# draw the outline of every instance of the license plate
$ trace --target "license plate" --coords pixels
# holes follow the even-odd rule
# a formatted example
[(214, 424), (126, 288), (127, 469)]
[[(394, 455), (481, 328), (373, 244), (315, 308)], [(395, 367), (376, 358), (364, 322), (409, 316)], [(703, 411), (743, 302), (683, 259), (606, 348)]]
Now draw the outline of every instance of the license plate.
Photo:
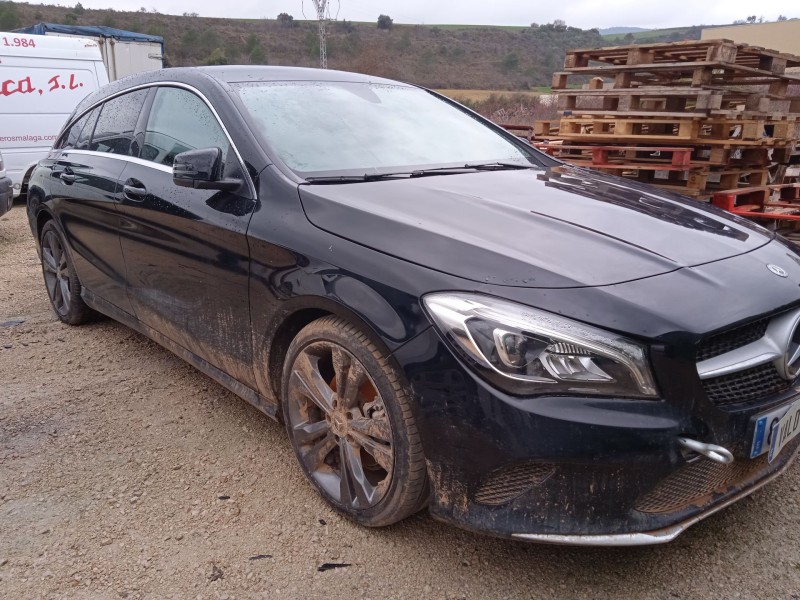
[(800, 432), (800, 402), (795, 402), (789, 409), (787, 413), (776, 423), (772, 425), (770, 450), (769, 453), (769, 462), (772, 462), (785, 446), (795, 438)]
[[(755, 458), (770, 451), (774, 445), (777, 451), (777, 445), (772, 443), (775, 439), (776, 427), (785, 416), (792, 412), (795, 412), (796, 407), (800, 406), (800, 400), (797, 400), (789, 406), (781, 406), (767, 413), (762, 414), (757, 417), (755, 422), (753, 440), (751, 446), (751, 451), (750, 458)], [(778, 454), (774, 453), (773, 458)]]

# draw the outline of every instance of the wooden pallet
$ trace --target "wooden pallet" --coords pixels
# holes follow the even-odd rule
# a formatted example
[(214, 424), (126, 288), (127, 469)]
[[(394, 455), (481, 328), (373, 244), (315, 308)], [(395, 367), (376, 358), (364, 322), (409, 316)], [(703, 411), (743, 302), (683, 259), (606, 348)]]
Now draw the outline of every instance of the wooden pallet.
[[(712, 202), (715, 206), (741, 216), (758, 219), (793, 221), (800, 221), (800, 183), (771, 185), (720, 191), (713, 195)], [(777, 200), (772, 199), (777, 196)]]
[(599, 62), (617, 66), (685, 62), (707, 62), (725, 64), (733, 64), (757, 69), (775, 74), (783, 74), (787, 68), (800, 66), (800, 57), (724, 39), (666, 43), (642, 44), (591, 49), (583, 49), (571, 50), (566, 53), (565, 69), (588, 67), (590, 62)]
[(777, 147), (741, 147), (727, 148), (718, 146), (712, 147), (696, 146), (692, 154), (692, 162), (696, 164), (704, 164), (720, 166), (727, 165), (738, 167), (766, 167), (773, 163), (784, 163), (791, 152), (791, 146)]
[[(770, 213), (769, 219), (780, 220), (785, 215), (796, 215), (800, 231), (800, 186), (777, 188), (769, 182), (800, 180), (800, 171), (790, 178), (794, 148), (800, 135), (800, 99), (790, 86), (800, 84), (800, 73), (787, 72), (787, 68), (800, 67), (800, 57), (726, 40), (707, 40), (676, 43), (650, 44), (568, 51), (564, 70), (553, 75), (561, 120), (534, 123), (534, 146), (569, 163), (648, 183), (698, 199), (733, 196), (751, 212)], [(586, 76), (595, 76), (582, 90), (568, 87), (576, 76), (582, 84)], [(765, 210), (763, 203), (780, 195), (783, 206), (771, 202)]]
[(734, 189), (741, 187), (751, 188), (764, 186), (769, 184), (769, 174), (767, 170), (748, 170), (734, 169), (712, 170), (708, 167), (692, 166), (680, 170), (662, 165), (655, 166), (651, 165), (621, 165), (612, 167), (592, 167), (593, 169), (610, 174), (650, 184), (693, 197), (708, 197), (718, 191)]
[(530, 142), (532, 142), (535, 136), (535, 127), (530, 125), (521, 125), (498, 123), (499, 126)]
[(648, 143), (652, 144), (677, 142), (698, 145), (732, 144), (751, 145), (791, 145), (797, 134), (797, 121), (791, 120), (774, 122), (769, 120), (696, 119), (686, 114), (685, 118), (651, 118), (582, 117), (566, 116), (561, 119), (558, 136), (565, 140), (617, 141), (623, 143)]
[(558, 110), (563, 113), (568, 111), (583, 114), (617, 114), (631, 116), (643, 115), (682, 116), (689, 112), (692, 116), (714, 116), (724, 118), (764, 118), (780, 120), (800, 113), (800, 98), (794, 100), (787, 98), (776, 99), (765, 92), (759, 91), (746, 93), (694, 88), (680, 88), (660, 86), (626, 89), (608, 89), (595, 87), (579, 90), (566, 90), (558, 94)]
[(644, 148), (640, 146), (615, 146), (593, 145), (589, 146), (575, 145), (557, 145), (536, 143), (535, 147), (566, 162), (599, 168), (624, 166), (630, 168), (656, 166), (661, 165), (664, 170), (688, 170), (692, 167), (691, 162), (691, 156), (693, 151), (692, 147), (650, 147)]
[(560, 119), (555, 120), (538, 120), (534, 122), (534, 137), (537, 139), (546, 139), (558, 136), (560, 124)]
[(698, 61), (697, 63), (669, 63), (612, 67), (606, 66), (595, 66), (574, 68), (567, 72), (557, 72), (553, 74), (552, 85), (553, 90), (567, 89), (569, 85), (568, 77), (591, 75), (608, 78), (614, 81), (613, 87), (625, 89), (645, 85), (657, 85), (666, 81), (676, 82), (693, 87), (700, 87), (712, 85), (763, 85), (778, 82), (785, 85), (771, 86), (770, 93), (778, 94), (782, 90), (786, 90), (790, 84), (800, 84), (800, 75), (786, 73), (779, 76), (758, 69), (735, 65), (722, 65)]

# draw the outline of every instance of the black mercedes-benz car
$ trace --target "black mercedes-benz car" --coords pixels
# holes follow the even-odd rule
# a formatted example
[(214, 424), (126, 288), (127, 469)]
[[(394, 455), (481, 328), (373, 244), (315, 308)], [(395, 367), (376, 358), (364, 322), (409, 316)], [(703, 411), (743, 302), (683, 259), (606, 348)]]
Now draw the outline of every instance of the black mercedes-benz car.
[(102, 312), (155, 340), (272, 417), (282, 418), (303, 472), (332, 506), (365, 526), (389, 525), (427, 506), (434, 517), (471, 530), (521, 540), (574, 544), (629, 545), (667, 542), (704, 517), (752, 492), (784, 470), (797, 452), (800, 423), (800, 252), (768, 230), (676, 194), (554, 161), (471, 111), (430, 91), (397, 82), (342, 72), (270, 67), (217, 67), (163, 70), (117, 81), (84, 99), (29, 182), (29, 223), (39, 246), (46, 289), (59, 320), (76, 326)]

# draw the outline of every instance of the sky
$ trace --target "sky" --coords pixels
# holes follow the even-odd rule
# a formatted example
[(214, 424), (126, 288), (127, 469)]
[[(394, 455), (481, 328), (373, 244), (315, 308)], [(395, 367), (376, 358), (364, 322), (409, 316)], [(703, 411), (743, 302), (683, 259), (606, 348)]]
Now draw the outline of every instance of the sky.
[[(331, 16), (354, 21), (376, 21), (379, 14), (388, 14), (398, 23), (421, 24), (455, 24), (528, 25), (533, 22), (548, 23), (560, 18), (570, 25), (583, 28), (625, 26), (655, 28), (707, 24), (725, 24), (754, 15), (773, 21), (781, 14), (791, 18), (800, 17), (800, 2), (789, 0), (761, 0), (756, 3), (751, 0), (603, 0), (562, 0), (554, 1), (528, 0), (464, 0), (460, 2), (445, 0), (331, 0)], [(312, 0), (233, 0), (226, 2), (214, 0), (143, 0), (80, 0), (85, 8), (112, 8), (119, 10), (135, 10), (157, 6), (159, 12), (173, 14), (196, 11), (200, 16), (240, 18), (275, 18), (279, 13), (286, 12), (298, 19), (303, 19), (302, 7), (305, 3), (305, 15), (310, 18), (315, 15)]]

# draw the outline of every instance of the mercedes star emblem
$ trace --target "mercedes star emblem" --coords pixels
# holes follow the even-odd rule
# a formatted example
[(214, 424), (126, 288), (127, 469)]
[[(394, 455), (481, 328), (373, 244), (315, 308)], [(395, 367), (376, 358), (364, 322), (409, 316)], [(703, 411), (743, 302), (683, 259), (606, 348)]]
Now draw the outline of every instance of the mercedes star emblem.
[(788, 278), (788, 272), (784, 269), (776, 265), (772, 264), (766, 264), (767, 268), (774, 274), (780, 277), (784, 278)]

